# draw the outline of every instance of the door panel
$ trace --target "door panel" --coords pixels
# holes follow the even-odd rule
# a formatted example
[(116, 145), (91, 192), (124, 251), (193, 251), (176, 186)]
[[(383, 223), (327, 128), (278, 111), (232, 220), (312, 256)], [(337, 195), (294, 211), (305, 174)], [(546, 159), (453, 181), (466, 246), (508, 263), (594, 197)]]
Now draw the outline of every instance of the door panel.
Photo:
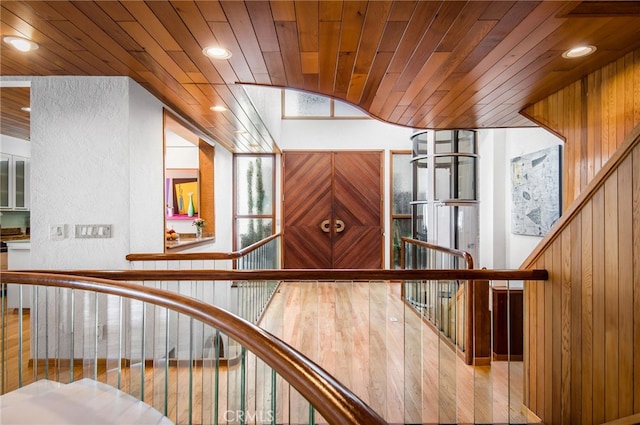
[(322, 231), (320, 227), (321, 222), (331, 218), (332, 204), (331, 172), (332, 168), (332, 157), (326, 153), (286, 152), (283, 156), (284, 167), (283, 178), (283, 196), (284, 264), (284, 268), (332, 268), (332, 248), (330, 235)]
[[(382, 187), (381, 176), (382, 154), (378, 152), (285, 152), (283, 156), (284, 166), (283, 178), (284, 268), (380, 268), (382, 264)], [(321, 230), (321, 222), (328, 220), (328, 233)], [(343, 222), (345, 227), (338, 232)]]
[(381, 218), (382, 202), (381, 162), (382, 157), (380, 152), (335, 152), (334, 157), (334, 218), (345, 222), (343, 231), (334, 235), (334, 268), (380, 268), (382, 264), (382, 222)]

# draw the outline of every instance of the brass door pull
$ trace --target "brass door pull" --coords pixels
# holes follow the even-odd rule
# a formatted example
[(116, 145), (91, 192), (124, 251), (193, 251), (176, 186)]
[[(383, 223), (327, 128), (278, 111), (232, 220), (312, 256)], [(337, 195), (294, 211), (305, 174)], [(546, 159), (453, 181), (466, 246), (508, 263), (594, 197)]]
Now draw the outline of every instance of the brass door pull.
[(345, 228), (345, 224), (342, 220), (338, 219), (336, 219), (335, 222), (335, 232), (337, 233), (341, 233)]
[(320, 223), (320, 227), (323, 232), (328, 233), (330, 232), (330, 221), (329, 219), (325, 219), (327, 220), (324, 220)]

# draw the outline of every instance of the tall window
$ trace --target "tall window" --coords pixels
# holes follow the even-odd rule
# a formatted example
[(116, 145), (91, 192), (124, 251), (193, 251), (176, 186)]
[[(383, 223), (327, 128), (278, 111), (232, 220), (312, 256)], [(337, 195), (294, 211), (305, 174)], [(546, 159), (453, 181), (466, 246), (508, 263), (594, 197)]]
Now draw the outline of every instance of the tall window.
[(235, 233), (234, 250), (241, 249), (261, 240), (273, 234), (274, 226), (274, 159), (273, 155), (236, 154), (234, 158), (235, 178)]
[(411, 209), (412, 187), (412, 175), (411, 160), (412, 156), (410, 151), (391, 151), (391, 194), (392, 198), (391, 207), (391, 268), (400, 268), (400, 257), (401, 237), (411, 237)]

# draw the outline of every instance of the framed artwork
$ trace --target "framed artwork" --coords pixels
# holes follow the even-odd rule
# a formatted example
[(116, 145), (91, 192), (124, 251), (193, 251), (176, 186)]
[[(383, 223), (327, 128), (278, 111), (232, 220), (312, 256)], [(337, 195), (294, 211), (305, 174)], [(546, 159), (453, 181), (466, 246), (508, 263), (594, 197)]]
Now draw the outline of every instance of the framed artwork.
[(555, 222), (559, 219), (561, 208), (561, 147), (559, 145), (511, 159), (512, 204), (511, 209), (511, 228), (513, 234), (539, 236), (546, 235)]

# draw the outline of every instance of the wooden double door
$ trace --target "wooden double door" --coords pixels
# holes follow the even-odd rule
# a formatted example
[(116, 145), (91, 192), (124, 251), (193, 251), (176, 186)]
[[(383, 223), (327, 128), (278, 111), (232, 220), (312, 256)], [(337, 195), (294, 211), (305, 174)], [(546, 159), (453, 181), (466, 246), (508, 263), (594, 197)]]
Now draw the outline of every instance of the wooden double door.
[(383, 154), (378, 151), (339, 151), (335, 152), (321, 151), (284, 151), (283, 156), (283, 210), (284, 268), (336, 268), (375, 269), (383, 267), (383, 236), (382, 217), (383, 199), (382, 182)]

